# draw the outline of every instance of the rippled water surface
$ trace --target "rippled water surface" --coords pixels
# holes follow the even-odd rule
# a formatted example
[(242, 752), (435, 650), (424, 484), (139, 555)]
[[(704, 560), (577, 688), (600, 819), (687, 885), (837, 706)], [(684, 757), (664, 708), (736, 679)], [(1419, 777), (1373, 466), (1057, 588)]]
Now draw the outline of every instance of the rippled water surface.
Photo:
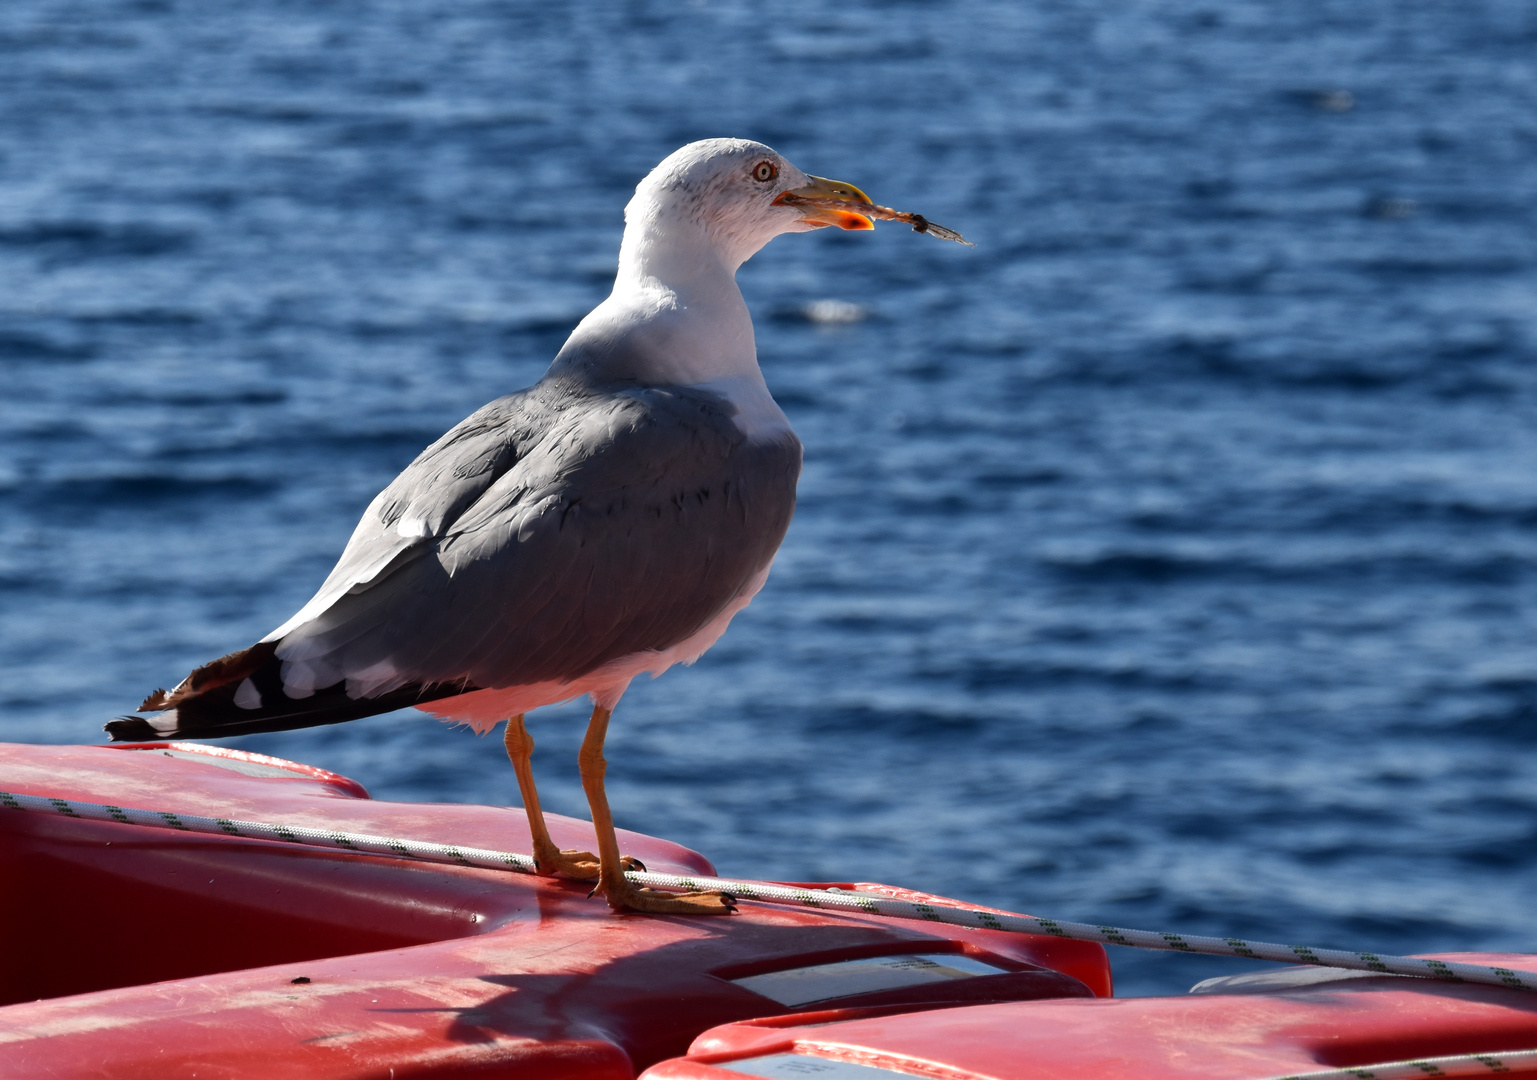
[[(726, 134), (764, 139), (804, 166), (965, 231), (974, 252), (904, 231), (782, 238), (742, 270), (766, 376), (808, 448), (799, 511), (768, 588), (698, 666), (631, 689), (611, 737), (610, 791), (622, 824), (699, 847), (726, 873), (785, 879), (877, 879), (1066, 918), (1402, 952), (1471, 948), (1531, 950), (1537, 845), (1537, 7), (1494, 0), (1272, 4), (1232, 2), (585, 5), (7, 0), (0, 26), (0, 740), (95, 743), (103, 720), (283, 621), (317, 586), (370, 498), (431, 439), (485, 401), (535, 380), (574, 323), (608, 291), (628, 192), (651, 165), (686, 140)], [(389, 799), (516, 802), (501, 746), (410, 713), (239, 743), (343, 771)], [(566, 706), (532, 718), (547, 806), (585, 817), (574, 761), (582, 710)], [(1116, 953), (1123, 992), (1180, 991), (1221, 963)]]

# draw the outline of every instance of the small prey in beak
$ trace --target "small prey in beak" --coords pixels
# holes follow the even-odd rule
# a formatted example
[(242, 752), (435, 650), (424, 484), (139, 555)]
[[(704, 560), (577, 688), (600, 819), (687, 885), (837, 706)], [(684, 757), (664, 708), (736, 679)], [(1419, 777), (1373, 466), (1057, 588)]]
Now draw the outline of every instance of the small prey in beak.
[(813, 176), (811, 184), (784, 192), (774, 200), (775, 204), (804, 208), (803, 220), (819, 227), (832, 225), (851, 230), (873, 229), (871, 218), (909, 223), (916, 232), (925, 233), (968, 246), (975, 246), (956, 231), (929, 221), (924, 216), (874, 204), (862, 190), (850, 184)]

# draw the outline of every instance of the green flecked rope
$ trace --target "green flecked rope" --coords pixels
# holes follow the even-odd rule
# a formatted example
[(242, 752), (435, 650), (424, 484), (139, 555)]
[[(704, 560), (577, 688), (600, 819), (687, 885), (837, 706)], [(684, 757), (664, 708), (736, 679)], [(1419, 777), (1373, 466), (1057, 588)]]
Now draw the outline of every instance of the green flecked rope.
[[(868, 893), (834, 889), (807, 889), (761, 882), (631, 871), (625, 876), (636, 885), (674, 891), (717, 891), (760, 902), (918, 920), (965, 927), (1052, 936), (1121, 946), (1320, 966), (1537, 991), (1537, 974), (1504, 968), (1362, 952), (1293, 946), (1244, 940), (1118, 928), (945, 904), (916, 902)], [(431, 862), (527, 873), (537, 872), (533, 857), (524, 854), (357, 833), (132, 808), (0, 791), (0, 807), (186, 832), (241, 837)]]
[(1426, 1077), (1455, 1077), (1527, 1072), (1537, 1069), (1537, 1050), (1522, 1050), (1492, 1054), (1470, 1054), (1417, 1059), (1292, 1074), (1282, 1077), (1272, 1077), (1267, 1080), (1422, 1080)]

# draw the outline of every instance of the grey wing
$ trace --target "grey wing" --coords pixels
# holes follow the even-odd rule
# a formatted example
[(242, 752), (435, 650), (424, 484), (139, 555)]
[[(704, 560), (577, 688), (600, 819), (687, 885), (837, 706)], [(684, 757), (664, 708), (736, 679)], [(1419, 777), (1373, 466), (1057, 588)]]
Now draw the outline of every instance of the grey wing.
[[(672, 647), (709, 623), (771, 560), (790, 522), (801, 457), (800, 445), (788, 431), (769, 440), (749, 441), (731, 419), (735, 408), (718, 396), (696, 390), (642, 388), (598, 394), (535, 388), (526, 400), (503, 399), (512, 428), (498, 438), (470, 434), (439, 441), (369, 508), (381, 525), (364, 520), (337, 569), (304, 619), (290, 622), (277, 646), (285, 684), (295, 696), (345, 680), (349, 697), (374, 696), (413, 684), (457, 682), (486, 689), (577, 678), (621, 656)], [(472, 470), (477, 487), (459, 478), (433, 490), (411, 486)], [(408, 538), (419, 520), (431, 535)]]
[(364, 590), (401, 565), (428, 553), (435, 538), (518, 460), (518, 436), (539, 427), (548, 409), (534, 388), (488, 403), (430, 445), (390, 484), (374, 498), (362, 516), (342, 554), (313, 598), (283, 625), (264, 638), (262, 642), (276, 642), (330, 608), (343, 594)]

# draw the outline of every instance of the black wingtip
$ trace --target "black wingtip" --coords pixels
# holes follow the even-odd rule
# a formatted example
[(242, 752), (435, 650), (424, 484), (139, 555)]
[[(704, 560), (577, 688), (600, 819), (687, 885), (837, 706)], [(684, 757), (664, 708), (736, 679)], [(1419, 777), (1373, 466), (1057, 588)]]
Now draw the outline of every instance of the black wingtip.
[(109, 734), (113, 742), (133, 742), (156, 741), (164, 738), (143, 717), (123, 716), (104, 725), (103, 730)]

